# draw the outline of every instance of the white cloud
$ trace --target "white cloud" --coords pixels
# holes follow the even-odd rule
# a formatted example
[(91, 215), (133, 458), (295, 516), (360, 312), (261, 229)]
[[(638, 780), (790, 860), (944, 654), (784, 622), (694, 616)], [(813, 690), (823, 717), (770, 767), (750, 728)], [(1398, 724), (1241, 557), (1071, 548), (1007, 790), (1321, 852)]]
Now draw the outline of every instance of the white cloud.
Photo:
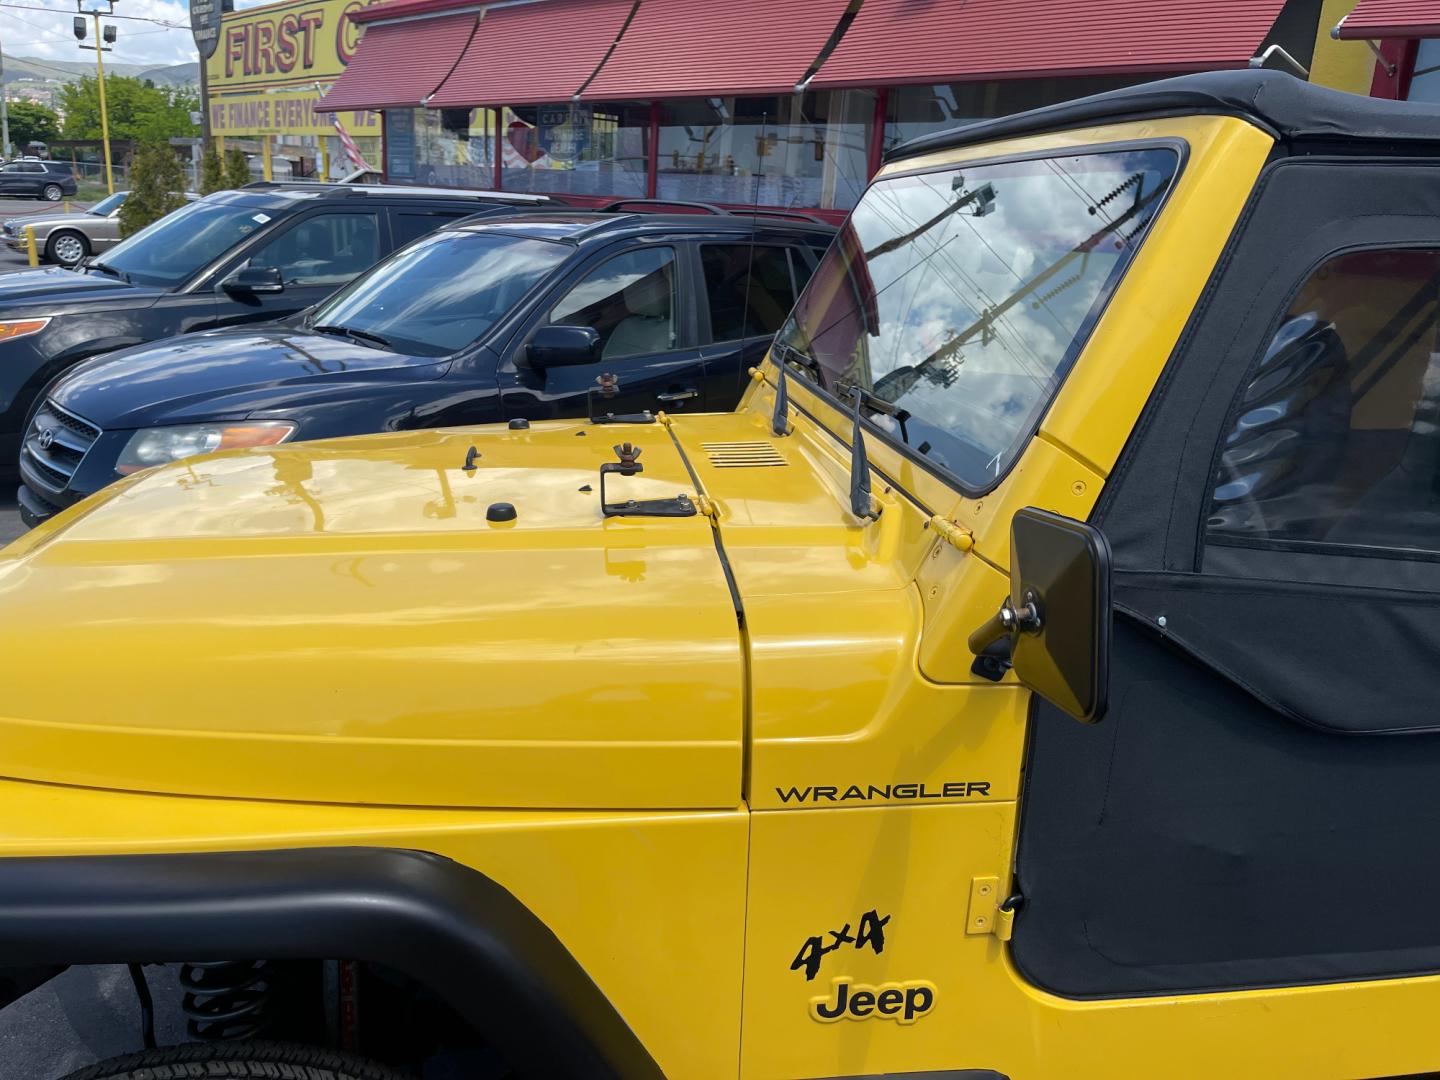
[[(190, 31), (188, 5), (174, 0), (116, 0), (116, 14), (132, 17), (114, 20), (119, 36), (114, 51), (106, 53), (106, 60), (120, 63), (155, 66), (196, 62), (198, 58)], [(27, 8), (0, 7), (0, 44), (8, 56), (31, 57), (41, 60), (93, 61), (94, 52), (80, 49), (72, 33), (72, 21), (76, 13), (74, 4), (63, 5), (54, 0), (24, 0)], [(152, 22), (137, 22), (136, 17), (176, 24), (177, 28), (170, 29)], [(53, 8), (53, 12), (34, 10), (30, 5)]]

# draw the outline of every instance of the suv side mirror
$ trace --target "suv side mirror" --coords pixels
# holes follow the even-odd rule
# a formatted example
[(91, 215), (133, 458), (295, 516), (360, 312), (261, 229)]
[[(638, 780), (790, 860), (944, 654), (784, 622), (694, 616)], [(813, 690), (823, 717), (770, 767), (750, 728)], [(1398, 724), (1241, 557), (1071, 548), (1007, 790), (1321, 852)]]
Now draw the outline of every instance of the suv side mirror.
[(1011, 593), (995, 616), (970, 636), (969, 646), (976, 655), (993, 655), (993, 646), (1009, 638), (1011, 665), (1021, 683), (1083, 724), (1101, 721), (1107, 708), (1112, 617), (1110, 548), (1103, 534), (1093, 526), (1029, 506), (1014, 515), (1011, 532)]
[(282, 292), (284, 288), (282, 273), (278, 267), (260, 266), (246, 266), (237, 270), (222, 281), (221, 286), (226, 292), (245, 294), (274, 293)]
[(601, 359), (601, 337), (593, 327), (581, 326), (547, 325), (536, 330), (527, 347), (527, 361), (536, 368), (543, 370), (550, 367), (577, 366), (598, 363)]

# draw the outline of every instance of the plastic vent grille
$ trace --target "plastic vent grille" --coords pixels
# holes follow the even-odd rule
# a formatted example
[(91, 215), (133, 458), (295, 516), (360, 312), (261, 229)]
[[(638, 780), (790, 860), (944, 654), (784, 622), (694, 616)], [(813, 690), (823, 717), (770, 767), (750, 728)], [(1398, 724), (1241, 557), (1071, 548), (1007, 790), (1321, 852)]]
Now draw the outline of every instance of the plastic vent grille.
[(712, 466), (719, 468), (757, 468), (787, 466), (788, 462), (769, 442), (751, 442), (702, 443), (702, 448), (706, 453)]

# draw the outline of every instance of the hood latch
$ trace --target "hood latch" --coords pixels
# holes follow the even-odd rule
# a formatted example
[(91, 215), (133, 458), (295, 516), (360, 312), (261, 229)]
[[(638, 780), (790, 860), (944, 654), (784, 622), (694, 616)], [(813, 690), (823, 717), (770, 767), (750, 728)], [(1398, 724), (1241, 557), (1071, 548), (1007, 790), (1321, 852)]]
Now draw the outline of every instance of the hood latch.
[(609, 473), (629, 477), (643, 472), (643, 466), (637, 460), (643, 451), (631, 443), (627, 442), (613, 446), (619, 461), (602, 463), (600, 467), (600, 500), (604, 517), (634, 516), (665, 517), (688, 517), (697, 515), (696, 505), (687, 494), (682, 493), (672, 498), (645, 500), (629, 500), (613, 503), (606, 498), (606, 478)]

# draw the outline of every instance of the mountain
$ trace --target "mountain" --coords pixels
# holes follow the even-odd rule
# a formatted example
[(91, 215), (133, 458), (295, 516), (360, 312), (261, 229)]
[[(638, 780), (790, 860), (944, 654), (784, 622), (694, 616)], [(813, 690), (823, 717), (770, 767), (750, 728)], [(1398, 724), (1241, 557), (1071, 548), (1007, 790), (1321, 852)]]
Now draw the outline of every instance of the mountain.
[[(8, 84), (20, 81), (53, 81), (70, 82), (83, 75), (94, 75), (94, 61), (69, 61), (7, 56), (3, 57), (3, 81)], [(106, 71), (110, 74), (138, 77), (151, 80), (158, 85), (198, 85), (199, 73), (198, 63), (158, 66), (106, 62)]]

